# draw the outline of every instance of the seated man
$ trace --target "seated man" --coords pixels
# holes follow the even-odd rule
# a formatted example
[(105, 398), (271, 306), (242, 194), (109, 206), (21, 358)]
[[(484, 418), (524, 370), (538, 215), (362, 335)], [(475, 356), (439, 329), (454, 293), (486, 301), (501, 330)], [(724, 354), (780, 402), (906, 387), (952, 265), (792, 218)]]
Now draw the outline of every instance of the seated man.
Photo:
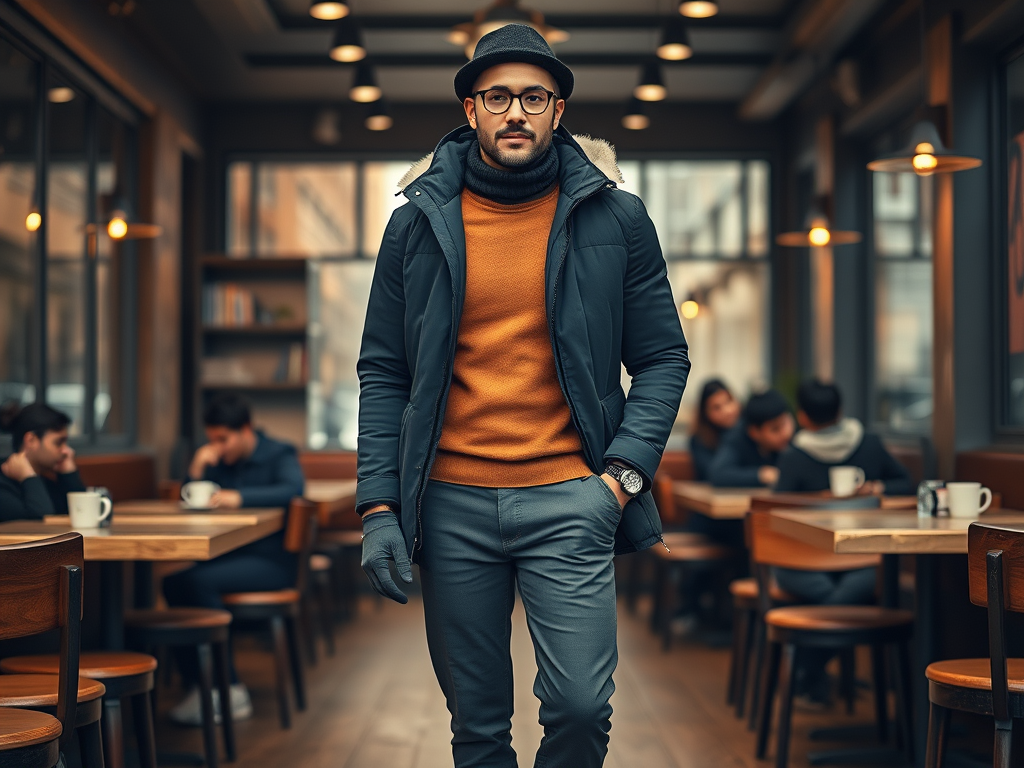
[(779, 461), (779, 478), (774, 490), (781, 492), (821, 491), (829, 489), (829, 468), (835, 466), (854, 466), (863, 469), (867, 480), (860, 493), (867, 494), (913, 495), (916, 491), (907, 470), (891, 456), (877, 436), (866, 432), (861, 422), (853, 418), (843, 418), (841, 393), (836, 385), (815, 380), (804, 383), (799, 389), (797, 419), (801, 428)]
[[(222, 486), (212, 499), (213, 506), (224, 508), (255, 507), (287, 507), (293, 497), (303, 495), (304, 479), (295, 447), (275, 440), (252, 427), (249, 406), (236, 395), (222, 395), (211, 401), (204, 414), (205, 431), (209, 442), (197, 451), (190, 467), (189, 480), (207, 479)], [(294, 587), (297, 574), (297, 556), (284, 550), (283, 531), (165, 578), (163, 592), (169, 606), (223, 608), (222, 594), (246, 591), (269, 591)], [(201, 725), (201, 715), (195, 654), (189, 649), (178, 655), (178, 666), (190, 694), (170, 712), (173, 720), (184, 725)], [(247, 687), (238, 681), (233, 663), (231, 669), (231, 716), (236, 720), (251, 717), (252, 708)], [(218, 692), (214, 690), (214, 708), (219, 717), (220, 707)]]
[(69, 417), (40, 401), (23, 407), (16, 403), (5, 405), (0, 412), (0, 430), (11, 433), (14, 453), (0, 464), (0, 521), (24, 519), (41, 519), (47, 515), (68, 515), (67, 492), (86, 491), (74, 461), (74, 451), (68, 444)]
[(788, 447), (794, 431), (793, 419), (785, 398), (775, 390), (769, 390), (763, 393), (752, 395), (745, 406), (741, 421), (725, 435), (709, 470), (709, 479), (715, 487), (746, 487), (773, 486), (778, 478), (777, 462), (782, 452)]

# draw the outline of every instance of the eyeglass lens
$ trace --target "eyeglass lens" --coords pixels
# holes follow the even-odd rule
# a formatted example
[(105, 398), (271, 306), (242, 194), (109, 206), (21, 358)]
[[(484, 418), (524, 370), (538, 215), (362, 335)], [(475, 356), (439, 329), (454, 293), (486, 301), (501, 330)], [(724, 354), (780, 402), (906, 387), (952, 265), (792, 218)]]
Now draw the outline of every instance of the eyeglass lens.
[[(486, 109), (493, 114), (502, 114), (508, 110), (514, 97), (509, 91), (498, 89), (493, 89), (482, 93), (483, 103)], [(518, 96), (523, 111), (529, 114), (542, 114), (546, 109), (550, 98), (548, 92), (541, 90), (527, 91)]]

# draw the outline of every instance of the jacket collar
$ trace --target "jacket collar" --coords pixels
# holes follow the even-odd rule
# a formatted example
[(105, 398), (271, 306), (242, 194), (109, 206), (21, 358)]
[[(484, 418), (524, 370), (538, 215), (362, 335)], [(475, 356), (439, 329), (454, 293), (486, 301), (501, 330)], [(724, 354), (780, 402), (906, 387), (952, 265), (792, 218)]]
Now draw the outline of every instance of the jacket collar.
[[(434, 151), (415, 163), (399, 182), (400, 191), (412, 200), (419, 192), (429, 196), (437, 205), (442, 206), (462, 193), (466, 156), (477, 132), (465, 124), (452, 131), (441, 139)], [(616, 161), (615, 149), (609, 142), (584, 135), (573, 135), (560, 125), (554, 132), (552, 145), (559, 153), (561, 194), (574, 198), (588, 194), (594, 187), (611, 186), (608, 181), (620, 184), (623, 180)]]

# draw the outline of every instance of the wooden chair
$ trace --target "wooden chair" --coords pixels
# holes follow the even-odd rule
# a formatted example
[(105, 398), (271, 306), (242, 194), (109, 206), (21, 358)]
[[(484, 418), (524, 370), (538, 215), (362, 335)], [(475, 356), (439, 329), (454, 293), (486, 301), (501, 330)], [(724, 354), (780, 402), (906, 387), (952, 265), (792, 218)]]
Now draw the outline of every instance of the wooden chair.
[[(309, 583), (305, 598), (307, 602), (306, 614), (315, 620), (316, 626), (323, 639), (327, 655), (333, 657), (335, 652), (334, 635), (335, 602), (334, 597), (336, 567), (334, 558), (327, 554), (320, 552), (309, 555)], [(310, 645), (315, 648), (312, 629), (307, 626), (305, 629), (309, 636)], [(312, 654), (315, 660), (315, 649)]]
[(1024, 530), (1017, 526), (1003, 526), (993, 523), (974, 523), (969, 526), (968, 541), (969, 584), (971, 603), (987, 608), (990, 658), (949, 660), (932, 663), (926, 669), (930, 707), (926, 755), (926, 768), (942, 766), (951, 711), (955, 710), (993, 716), (995, 723), (993, 767), (1010, 768), (1013, 720), (1024, 718), (1024, 659), (1007, 658), (1005, 615), (1007, 611), (1024, 613)]
[(56, 629), (60, 631), (60, 661), (56, 675), (20, 675), (0, 676), (0, 766), (23, 768), (53, 768), (73, 733), (77, 733), (84, 768), (103, 768), (102, 738), (100, 731), (102, 684), (79, 677), (79, 664), (82, 606), (83, 538), (77, 532), (26, 543), (0, 546), (0, 640), (31, 636)]
[(284, 548), (298, 556), (298, 573), (294, 588), (263, 592), (246, 592), (223, 595), (225, 606), (237, 620), (266, 622), (269, 626), (273, 644), (280, 721), (283, 728), (290, 728), (291, 718), (288, 691), (288, 668), (290, 664), (297, 708), (301, 711), (306, 709), (305, 687), (301, 657), (300, 625), (302, 598), (307, 589), (309, 578), (309, 561), (317, 529), (316, 504), (296, 496), (291, 502), (286, 526)]
[(807, 605), (773, 608), (768, 605), (770, 567), (814, 571), (845, 571), (880, 565), (878, 556), (838, 555), (776, 533), (770, 526), (770, 512), (751, 512), (749, 516), (753, 559), (759, 584), (768, 644), (761, 694), (756, 750), (758, 760), (765, 757), (777, 684), (781, 673), (783, 684), (779, 693), (780, 707), (777, 729), (776, 767), (786, 768), (788, 761), (794, 680), (801, 648), (824, 648), (840, 651), (862, 645), (871, 645), (874, 671), (876, 713), (879, 741), (887, 742), (888, 720), (884, 651), (887, 646), (896, 646), (899, 662), (897, 666), (897, 708), (902, 730), (902, 742), (912, 763), (912, 720), (910, 715), (909, 664), (909, 640), (913, 625), (913, 616), (909, 611), (873, 606), (833, 606)]

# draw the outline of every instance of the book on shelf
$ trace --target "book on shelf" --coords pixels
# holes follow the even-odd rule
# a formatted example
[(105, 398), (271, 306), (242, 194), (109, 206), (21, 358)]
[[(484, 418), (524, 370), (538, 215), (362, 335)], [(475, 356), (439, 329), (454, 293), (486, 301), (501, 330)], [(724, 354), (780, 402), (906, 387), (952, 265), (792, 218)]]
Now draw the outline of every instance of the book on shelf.
[(264, 307), (251, 290), (230, 282), (218, 282), (203, 286), (201, 311), (203, 325), (214, 327), (248, 327), (256, 325), (273, 325), (275, 321), (275, 313)]
[(307, 359), (305, 345), (300, 342), (294, 342), (283, 350), (274, 375), (274, 381), (279, 383), (300, 384), (307, 380)]

